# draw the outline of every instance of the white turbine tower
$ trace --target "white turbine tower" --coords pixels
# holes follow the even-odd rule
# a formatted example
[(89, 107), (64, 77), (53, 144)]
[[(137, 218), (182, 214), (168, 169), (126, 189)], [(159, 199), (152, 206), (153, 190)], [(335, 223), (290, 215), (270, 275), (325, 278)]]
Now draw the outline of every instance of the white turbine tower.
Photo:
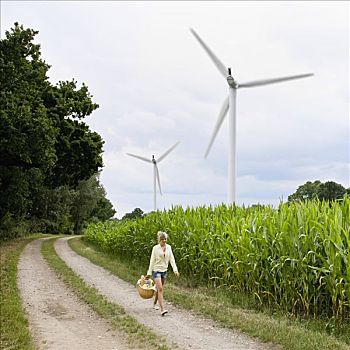
[(129, 153), (125, 153), (128, 155), (139, 159), (149, 163), (153, 163), (153, 190), (154, 188), (153, 199), (154, 209), (156, 212), (156, 182), (158, 182), (158, 185), (160, 193), (162, 196), (162, 192), (160, 182), (159, 171), (157, 165), (157, 164), (165, 158), (180, 142), (178, 142), (171, 147), (163, 154), (156, 160), (153, 154), (151, 160), (147, 158), (133, 154)]
[(311, 73), (263, 80), (259, 80), (240, 84), (231, 76), (231, 68), (226, 68), (224, 65), (204, 42), (198, 34), (191, 28), (191, 32), (210, 57), (217, 68), (227, 81), (229, 88), (229, 95), (225, 100), (223, 104), (211, 138), (204, 157), (206, 158), (210, 150), (218, 132), (227, 113), (229, 110), (229, 141), (228, 164), (228, 199), (227, 197), (228, 204), (234, 203), (236, 198), (236, 92), (238, 88), (246, 88), (272, 84), (286, 81), (296, 79), (308, 77), (314, 75)]

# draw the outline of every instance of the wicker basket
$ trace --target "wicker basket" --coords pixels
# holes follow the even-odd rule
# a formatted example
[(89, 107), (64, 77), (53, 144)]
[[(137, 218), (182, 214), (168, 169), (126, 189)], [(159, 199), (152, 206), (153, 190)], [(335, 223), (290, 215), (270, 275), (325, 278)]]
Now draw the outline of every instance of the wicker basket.
[(143, 287), (138, 284), (137, 285), (137, 289), (140, 296), (145, 299), (148, 299), (152, 298), (155, 292), (154, 288), (141, 288)]

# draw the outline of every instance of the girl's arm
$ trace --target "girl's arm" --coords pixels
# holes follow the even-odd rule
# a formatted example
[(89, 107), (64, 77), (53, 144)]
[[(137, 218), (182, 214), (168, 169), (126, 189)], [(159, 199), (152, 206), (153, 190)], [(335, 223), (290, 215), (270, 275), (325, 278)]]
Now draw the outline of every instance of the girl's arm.
[(170, 263), (175, 274), (176, 275), (178, 275), (178, 271), (174, 256), (172, 250), (170, 246)]

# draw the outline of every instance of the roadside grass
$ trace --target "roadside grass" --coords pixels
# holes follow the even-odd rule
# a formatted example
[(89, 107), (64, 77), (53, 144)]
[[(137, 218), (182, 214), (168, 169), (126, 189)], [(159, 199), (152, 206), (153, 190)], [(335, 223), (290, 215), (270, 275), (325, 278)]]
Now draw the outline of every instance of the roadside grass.
[[(41, 250), (44, 257), (55, 272), (74, 292), (81, 300), (87, 304), (99, 315), (111, 323), (115, 329), (125, 334), (130, 345), (138, 349), (149, 349), (170, 350), (166, 344), (166, 340), (160, 337), (147, 327), (137, 322), (137, 320), (126, 313), (123, 307), (109, 301), (94, 288), (87, 285), (82, 278), (73, 272), (57, 254), (54, 248), (55, 239), (44, 241)], [(77, 238), (73, 240), (80, 242)]]
[(17, 286), (17, 267), (20, 255), (26, 245), (33, 240), (44, 236), (41, 233), (40, 235), (33, 235), (0, 243), (0, 322), (1, 326), (0, 339), (0, 349), (23, 350), (34, 350), (34, 344), (28, 326), (28, 321), (23, 308), (22, 303)]
[[(183, 308), (193, 310), (218, 322), (225, 327), (238, 329), (265, 342), (269, 342), (288, 350), (350, 350), (350, 324), (334, 325), (331, 320), (313, 319), (306, 320), (290, 318), (283, 314), (266, 310), (257, 311), (247, 307), (249, 301), (247, 297), (236, 295), (231, 291), (220, 288), (206, 288), (202, 287), (192, 288), (186, 288), (177, 283), (171, 283), (171, 276), (166, 289), (166, 299), (171, 302)], [(140, 275), (145, 273), (147, 266), (142, 271), (136, 263), (128, 262), (123, 262), (111, 254), (102, 251), (97, 247), (82, 239), (72, 239), (68, 243), (75, 252), (87, 258), (93, 263), (102, 267), (126, 281), (135, 284)]]

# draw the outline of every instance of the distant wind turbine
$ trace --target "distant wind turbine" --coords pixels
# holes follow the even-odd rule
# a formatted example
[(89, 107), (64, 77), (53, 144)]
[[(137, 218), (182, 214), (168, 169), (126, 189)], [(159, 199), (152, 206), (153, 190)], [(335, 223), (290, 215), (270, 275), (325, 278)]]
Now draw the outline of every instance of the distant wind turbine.
[(225, 79), (226, 79), (229, 86), (229, 95), (225, 100), (220, 111), (218, 119), (214, 128), (214, 130), (205, 154), (205, 158), (206, 158), (210, 150), (219, 130), (226, 115), (229, 110), (229, 140), (228, 163), (228, 194), (227, 198), (228, 204), (234, 203), (236, 199), (236, 92), (237, 88), (246, 88), (266, 85), (302, 78), (309, 77), (313, 75), (312, 73), (263, 80), (259, 80), (240, 84), (231, 76), (231, 68), (226, 68), (224, 65), (204, 42), (198, 34), (191, 28), (191, 32), (210, 57), (213, 62)]
[(157, 166), (157, 162), (158, 163), (164, 159), (171, 151), (175, 149), (175, 147), (181, 142), (178, 142), (172, 146), (163, 154), (156, 160), (154, 155), (152, 155), (152, 159), (151, 160), (147, 158), (133, 154), (129, 153), (125, 153), (128, 155), (139, 159), (149, 163), (153, 163), (153, 185), (154, 189), (153, 198), (154, 209), (156, 212), (156, 182), (158, 182), (159, 191), (162, 196), (162, 192), (160, 182), (159, 171)]

